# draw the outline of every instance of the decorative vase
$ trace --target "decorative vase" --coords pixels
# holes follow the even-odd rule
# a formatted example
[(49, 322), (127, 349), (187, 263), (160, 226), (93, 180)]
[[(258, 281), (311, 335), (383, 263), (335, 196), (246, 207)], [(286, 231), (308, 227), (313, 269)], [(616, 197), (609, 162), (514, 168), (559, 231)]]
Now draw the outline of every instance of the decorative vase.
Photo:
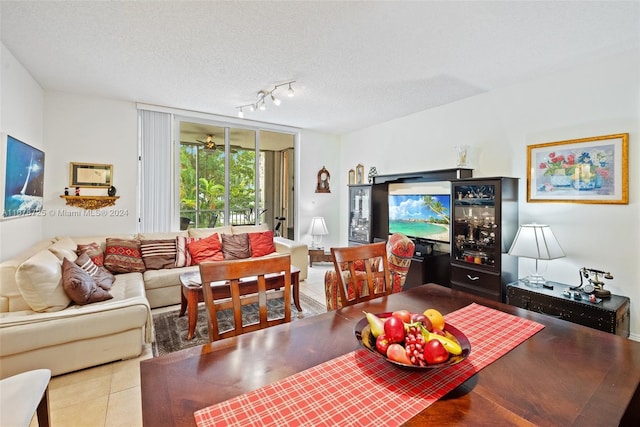
[(555, 187), (571, 187), (572, 183), (572, 176), (564, 175), (552, 175), (550, 178), (550, 183)]
[(116, 187), (112, 186), (110, 186), (107, 192), (108, 196), (113, 197), (116, 195)]

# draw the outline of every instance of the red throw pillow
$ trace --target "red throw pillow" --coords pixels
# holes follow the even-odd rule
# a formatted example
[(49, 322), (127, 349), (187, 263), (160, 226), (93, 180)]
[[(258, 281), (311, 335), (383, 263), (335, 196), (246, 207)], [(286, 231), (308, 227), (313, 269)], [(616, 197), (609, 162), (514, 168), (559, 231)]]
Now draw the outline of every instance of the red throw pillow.
[(248, 233), (249, 237), (251, 252), (251, 257), (259, 257), (267, 255), (272, 253), (276, 251), (274, 240), (274, 235), (273, 231), (266, 231), (264, 232), (256, 232)]
[(210, 236), (193, 242), (187, 243), (187, 247), (194, 264), (199, 264), (204, 261), (222, 261), (224, 258), (222, 251), (222, 245), (217, 233), (215, 233)]

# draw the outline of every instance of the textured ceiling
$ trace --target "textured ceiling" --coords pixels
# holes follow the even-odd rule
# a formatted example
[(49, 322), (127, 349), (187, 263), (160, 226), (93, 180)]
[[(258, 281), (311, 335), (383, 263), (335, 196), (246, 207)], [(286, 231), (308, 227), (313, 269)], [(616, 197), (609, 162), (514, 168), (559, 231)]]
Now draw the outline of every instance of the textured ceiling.
[(593, 2), (574, 1), (444, 2), (427, 1), (289, 2), (204, 2), (188, 1), (104, 2), (86, 1), (78, 2), (0, 1), (1, 41), (45, 89), (100, 96), (236, 117), (236, 106), (254, 102), (258, 91), (294, 79), (295, 98), (287, 98), (282, 87), (283, 102), (279, 108), (267, 101), (267, 110), (246, 113), (244, 118), (333, 133), (343, 133), (448, 103), (533, 77), (538, 73), (551, 71), (640, 46), (640, 3), (615, 1)]

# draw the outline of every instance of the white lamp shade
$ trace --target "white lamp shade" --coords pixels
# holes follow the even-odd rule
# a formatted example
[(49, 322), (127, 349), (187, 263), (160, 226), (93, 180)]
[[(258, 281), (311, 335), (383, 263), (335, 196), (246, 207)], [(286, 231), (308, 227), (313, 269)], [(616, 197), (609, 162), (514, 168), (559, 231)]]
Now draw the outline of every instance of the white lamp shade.
[(513, 243), (508, 253), (513, 256), (529, 258), (540, 260), (550, 260), (564, 257), (565, 255), (556, 238), (548, 225), (534, 224), (526, 224), (520, 226)]
[(309, 234), (313, 236), (321, 236), (329, 234), (326, 225), (325, 221), (323, 217), (313, 217), (310, 226), (309, 230)]

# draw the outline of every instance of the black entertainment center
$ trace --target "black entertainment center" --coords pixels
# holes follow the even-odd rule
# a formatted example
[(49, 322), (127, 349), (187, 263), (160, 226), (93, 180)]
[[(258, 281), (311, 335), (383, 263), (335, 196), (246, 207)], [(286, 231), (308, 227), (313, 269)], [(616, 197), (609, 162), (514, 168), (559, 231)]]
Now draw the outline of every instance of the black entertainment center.
[[(472, 177), (472, 169), (463, 169), (457, 168), (440, 170), (388, 175), (379, 175), (374, 177), (371, 187), (371, 231), (372, 241), (387, 240), (389, 235), (389, 184), (417, 183), (458, 180)], [(415, 238), (416, 250), (412, 260), (405, 284), (405, 289), (431, 282), (450, 287), (450, 253), (437, 250), (437, 243), (427, 239)]]

